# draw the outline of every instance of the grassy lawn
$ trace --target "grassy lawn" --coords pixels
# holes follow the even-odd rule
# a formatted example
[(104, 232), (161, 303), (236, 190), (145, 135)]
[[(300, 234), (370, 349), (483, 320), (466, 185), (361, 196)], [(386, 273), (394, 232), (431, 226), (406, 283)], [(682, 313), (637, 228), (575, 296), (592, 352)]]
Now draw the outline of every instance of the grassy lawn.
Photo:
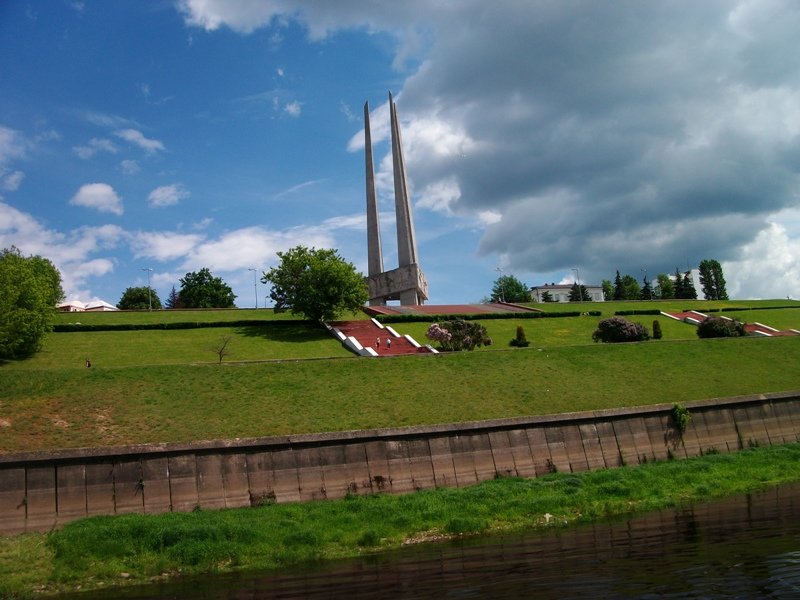
[(229, 338), (225, 361), (243, 361), (353, 356), (325, 330), (298, 320), (295, 325), (276, 327), (245, 326), (170, 330), (111, 331), (54, 333), (48, 335), (43, 350), (29, 359), (8, 364), (3, 368), (30, 370), (72, 368), (85, 368), (86, 357), (90, 358), (94, 367), (122, 367), (152, 365), (171, 365), (219, 362), (218, 350), (224, 338)]
[(800, 389), (800, 341), (799, 337), (645, 342), (637, 344), (561, 346), (388, 359), (340, 359), (247, 364), (165, 365), (118, 367), (26, 369), (0, 366), (0, 418), (5, 422), (0, 439), (0, 452), (55, 448), (259, 436), (453, 422), (587, 410)]
[[(760, 490), (772, 485), (800, 480), (800, 444), (777, 447), (753, 449), (729, 455), (712, 455), (687, 460), (650, 463), (636, 467), (600, 470), (574, 474), (554, 474), (527, 480), (513, 478), (490, 481), (469, 488), (428, 490), (402, 496), (382, 495), (356, 496), (336, 501), (273, 505), (246, 509), (90, 518), (76, 521), (50, 534), (30, 534), (0, 539), (0, 598), (34, 597), (33, 589), (46, 592), (145, 583), (178, 575), (268, 569), (367, 554), (402, 546), (403, 542), (444, 539), (462, 535), (482, 535), (567, 525), (571, 523), (676, 506)], [(128, 580), (120, 579), (120, 573), (128, 573)]]

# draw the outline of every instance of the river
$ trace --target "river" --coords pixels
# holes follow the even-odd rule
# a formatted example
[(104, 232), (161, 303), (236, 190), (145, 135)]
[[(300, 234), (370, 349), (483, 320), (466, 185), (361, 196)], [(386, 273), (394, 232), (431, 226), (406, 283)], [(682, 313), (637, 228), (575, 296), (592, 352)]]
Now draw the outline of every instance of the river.
[(655, 512), (628, 519), (566, 527), (555, 525), (548, 530), (514, 535), (468, 539), (441, 544), (418, 545), (379, 555), (276, 572), (209, 577), (181, 582), (59, 596), (59, 600), (164, 599), (244, 600), (345, 598), (349, 600), (415, 598), (493, 599), (652, 598), (800, 598), (800, 484), (792, 484), (757, 493), (680, 509)]

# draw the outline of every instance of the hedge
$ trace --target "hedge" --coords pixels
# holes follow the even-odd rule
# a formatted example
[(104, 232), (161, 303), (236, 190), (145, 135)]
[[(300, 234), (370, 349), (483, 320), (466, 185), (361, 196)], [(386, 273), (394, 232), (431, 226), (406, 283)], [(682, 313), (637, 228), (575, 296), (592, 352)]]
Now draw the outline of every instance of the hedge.
[(441, 314), (437, 315), (417, 314), (387, 315), (377, 315), (373, 318), (382, 323), (425, 322), (439, 322), (457, 319), (470, 320), (518, 319), (554, 318), (569, 317), (577, 317), (582, 315), (597, 316), (601, 316), (601, 311), (593, 311), (535, 312), (507, 313), (486, 313), (464, 314)]
[(157, 330), (177, 330), (203, 328), (236, 327), (265, 327), (272, 328), (295, 327), (299, 325), (314, 325), (315, 323), (309, 320), (278, 320), (274, 321), (256, 320), (240, 320), (238, 321), (193, 322), (154, 323), (98, 324), (91, 324), (71, 323), (54, 325), (53, 331), (59, 333), (82, 332), (118, 331)]

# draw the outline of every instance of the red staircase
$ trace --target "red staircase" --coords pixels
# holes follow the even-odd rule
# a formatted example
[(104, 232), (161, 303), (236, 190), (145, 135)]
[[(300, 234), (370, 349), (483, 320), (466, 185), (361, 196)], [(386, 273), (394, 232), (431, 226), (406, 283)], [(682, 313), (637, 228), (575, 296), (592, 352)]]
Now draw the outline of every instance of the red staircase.
[(427, 353), (431, 353), (430, 349), (423, 345), (417, 347), (404, 336), (396, 335), (393, 329), (380, 326), (374, 320), (342, 321), (330, 323), (331, 327), (337, 329), (346, 337), (353, 337), (365, 348), (372, 348), (380, 356), (392, 356)]

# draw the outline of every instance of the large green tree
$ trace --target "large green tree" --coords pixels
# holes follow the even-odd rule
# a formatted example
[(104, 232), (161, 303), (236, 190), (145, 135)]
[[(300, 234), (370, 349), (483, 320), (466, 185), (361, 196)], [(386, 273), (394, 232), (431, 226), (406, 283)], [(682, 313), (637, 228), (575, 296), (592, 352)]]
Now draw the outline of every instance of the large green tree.
[(699, 278), (703, 293), (706, 300), (728, 300), (728, 295), (726, 289), (726, 284), (720, 263), (714, 259), (705, 259), (700, 262), (699, 267)]
[(662, 273), (657, 276), (656, 292), (658, 297), (661, 299), (670, 299), (674, 298), (674, 285), (669, 275)]
[(147, 286), (143, 287), (129, 287), (123, 293), (120, 300), (117, 304), (117, 308), (124, 310), (155, 309), (162, 309), (162, 304), (155, 290)]
[(0, 253), (0, 331), (0, 358), (9, 359), (16, 359), (28, 357), (40, 349), (45, 335), (52, 329), (57, 303), (63, 300), (64, 294), (61, 285), (61, 275), (50, 260), (39, 256), (23, 257), (21, 253), (15, 246)]
[(300, 245), (285, 252), (278, 252), (279, 265), (264, 273), (261, 281), (272, 285), (270, 293), (276, 312), (288, 310), (297, 315), (302, 315), (311, 320), (320, 321), (334, 320), (343, 313), (348, 312), (355, 314), (363, 307), (368, 298), (368, 289), (363, 275), (357, 272), (353, 264), (344, 260), (335, 249), (322, 249), (310, 248)]
[(179, 294), (180, 303), (186, 308), (233, 308), (236, 296), (231, 289), (221, 278), (212, 276), (208, 268), (203, 268), (199, 271), (187, 273), (180, 281), (181, 287)]
[(511, 303), (526, 302), (532, 302), (531, 290), (528, 286), (513, 275), (502, 275), (493, 283), (492, 292), (490, 298), (490, 302), (507, 302)]

